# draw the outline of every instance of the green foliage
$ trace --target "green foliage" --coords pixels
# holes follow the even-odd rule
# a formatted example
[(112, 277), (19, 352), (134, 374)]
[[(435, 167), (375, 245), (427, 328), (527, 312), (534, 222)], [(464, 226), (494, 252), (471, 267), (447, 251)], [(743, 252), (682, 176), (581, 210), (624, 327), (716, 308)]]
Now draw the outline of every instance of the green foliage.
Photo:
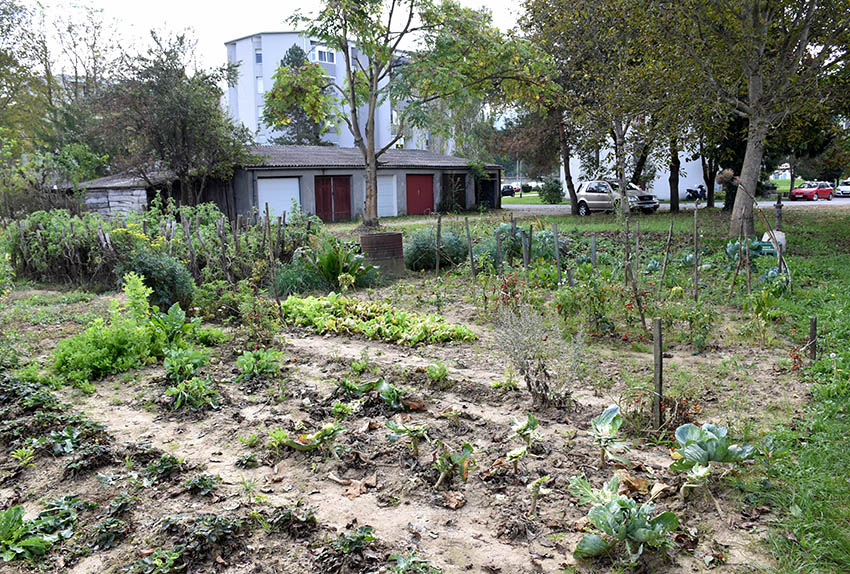
[(301, 255), (305, 263), (323, 278), (325, 282), (335, 290), (347, 291), (351, 287), (367, 285), (370, 281), (370, 277), (374, 278), (375, 267), (365, 263), (365, 257), (359, 253), (359, 247), (355, 244), (341, 241), (332, 235), (326, 234), (321, 237), (318, 246), (302, 248)]
[(130, 528), (127, 523), (119, 519), (112, 517), (107, 517), (96, 524), (93, 531), (94, 541), (94, 550), (104, 550), (109, 549), (117, 545), (124, 538), (129, 534)]
[(208, 354), (193, 347), (187, 347), (183, 348), (175, 347), (170, 347), (165, 349), (165, 356), (163, 362), (164, 369), (167, 377), (174, 383), (181, 383), (195, 376), (209, 360)]
[(305, 294), (313, 291), (330, 290), (330, 285), (319, 271), (314, 267), (306, 263), (306, 261), (299, 259), (287, 264), (284, 264), (277, 267), (275, 273), (275, 278), (277, 289), (279, 296), (284, 297), (294, 294)]
[(443, 571), (430, 565), (427, 560), (418, 557), (414, 552), (408, 555), (396, 554), (390, 555), (389, 560), (393, 562), (389, 567), (389, 571), (393, 574), (441, 574)]
[(11, 258), (8, 253), (4, 253), (0, 250), (0, 298), (10, 292), (14, 286), (15, 272), (11, 264)]
[(218, 486), (221, 481), (221, 477), (204, 473), (201, 473), (189, 479), (184, 482), (184, 488), (190, 493), (201, 496), (208, 496), (212, 494)]
[(152, 328), (158, 339), (163, 347), (170, 346), (179, 346), (183, 344), (185, 338), (191, 336), (197, 336), (201, 334), (200, 321), (197, 317), (187, 322), (185, 313), (178, 303), (174, 303), (165, 313), (159, 311), (156, 306), (150, 317), (150, 323)]
[(185, 461), (174, 456), (166, 453), (156, 460), (149, 463), (145, 470), (145, 474), (156, 481), (164, 480), (184, 471), (185, 469)]
[(448, 379), (448, 371), (444, 363), (438, 361), (425, 367), (426, 374), (431, 383), (442, 389), (446, 388), (451, 385)]
[(327, 297), (319, 298), (312, 297), (302, 298), (291, 296), (282, 303), (282, 310), (285, 321), (301, 326), (307, 326), (319, 333), (360, 334), (372, 339), (379, 339), (411, 346), (423, 343), (437, 343), (457, 340), (464, 341), (474, 340), (475, 336), (467, 326), (446, 324), (442, 317), (408, 312), (398, 309), (387, 303), (361, 301), (330, 293)]
[(192, 277), (185, 265), (175, 258), (166, 254), (156, 253), (149, 249), (139, 249), (134, 251), (116, 267), (116, 271), (121, 277), (129, 272), (134, 272), (143, 277), (146, 286), (153, 290), (149, 299), (151, 304), (165, 310), (175, 304), (185, 309), (191, 308), (195, 285)]
[(606, 461), (606, 457), (628, 464), (627, 460), (619, 456), (614, 453), (615, 449), (620, 449), (625, 447), (625, 443), (617, 438), (618, 432), (623, 423), (623, 418), (617, 405), (610, 405), (603, 413), (591, 420), (591, 433), (600, 450), (600, 468), (604, 466)]
[(540, 438), (539, 432), (537, 431), (539, 424), (537, 419), (532, 413), (528, 413), (526, 422), (521, 422), (516, 419), (513, 419), (514, 424), (512, 428), (514, 436), (524, 441), (528, 448), (532, 447)]
[(24, 521), (24, 506), (14, 506), (5, 511), (0, 511), (0, 557), (5, 563), (18, 559), (29, 559), (43, 555), (58, 537), (32, 534), (32, 525)]
[(457, 473), (465, 483), (467, 480), (469, 471), (475, 468), (476, 462), (472, 455), (474, 450), (471, 444), (467, 443), (463, 443), (461, 449), (455, 452), (451, 452), (444, 443), (438, 442), (440, 452), (433, 467), (440, 472), (440, 475), (434, 489), (438, 489), (452, 474)]
[(280, 370), (280, 361), (282, 357), (282, 353), (262, 348), (254, 351), (244, 351), (237, 359), (236, 363), (242, 373), (234, 380), (239, 381), (248, 381), (256, 378), (269, 377), (277, 374)]
[(254, 453), (246, 453), (239, 456), (235, 462), (235, 466), (246, 469), (255, 468), (259, 467), (259, 461)]
[(739, 462), (752, 458), (755, 454), (755, 446), (749, 445), (727, 444), (727, 428), (706, 423), (701, 428), (689, 423), (678, 427), (675, 432), (675, 437), (680, 446), (675, 455), (676, 461), (670, 466), (671, 470), (688, 471), (696, 465), (707, 466), (709, 462)]
[(262, 444), (262, 439), (257, 433), (253, 433), (247, 437), (239, 437), (239, 441), (243, 443), (246, 446), (250, 448), (254, 448)]
[(335, 401), (332, 406), (331, 412), (334, 418), (338, 420), (344, 420), (352, 413), (354, 409), (351, 405), (344, 403), (340, 401)]
[(427, 443), (431, 443), (428, 434), (428, 427), (424, 425), (396, 424), (391, 419), (387, 419), (386, 426), (392, 431), (389, 437), (390, 442), (396, 442), (400, 437), (407, 436), (410, 441), (410, 446), (413, 452), (414, 456), (418, 456), (419, 452), (419, 445), (423, 440)]
[(542, 202), (549, 204), (557, 204), (563, 202), (564, 198), (564, 191), (561, 182), (556, 179), (546, 179), (543, 184), (539, 189), (538, 193)]
[(336, 422), (326, 424), (316, 432), (312, 434), (301, 434), (292, 439), (287, 431), (281, 428), (273, 429), (269, 431), (269, 446), (275, 450), (275, 454), (279, 457), (279, 451), (280, 447), (285, 446), (294, 450), (304, 452), (317, 450), (328, 451), (338, 435), (345, 431), (345, 427), (341, 426)]
[(23, 447), (13, 450), (10, 456), (14, 460), (22, 467), (26, 468), (32, 465), (35, 457), (35, 451), (32, 447)]
[[(274, 129), (285, 129), (302, 117), (297, 113), (298, 109), (303, 112), (305, 120), (321, 126), (321, 134), (330, 119), (336, 118), (340, 109), (337, 104), (337, 100), (327, 89), (327, 76), (323, 67), (317, 63), (305, 61), (299, 65), (280, 65), (273, 75), (273, 87), (264, 94), (263, 122)], [(304, 142), (298, 142), (301, 146)]]
[(265, 530), (272, 532), (284, 532), (293, 538), (298, 539), (306, 538), (318, 529), (319, 524), (315, 514), (316, 508), (305, 506), (300, 500), (293, 506), (282, 508), (275, 508), (265, 522)]
[[(407, 268), (415, 271), (435, 269), (436, 265), (436, 231), (434, 227), (428, 227), (417, 230), (413, 233), (404, 247), (404, 257)], [(446, 268), (463, 263), (468, 255), (468, 249), (465, 239), (451, 231), (443, 229), (441, 233), (440, 256), (441, 268)]]
[(158, 548), (149, 556), (142, 558), (129, 569), (129, 572), (133, 574), (174, 574), (184, 570), (185, 566), (183, 559), (183, 555), (186, 549), (184, 545), (177, 545), (168, 550)]
[(187, 407), (194, 411), (201, 410), (208, 408), (217, 409), (218, 405), (219, 395), (212, 382), (209, 378), (194, 377), (170, 387), (166, 390), (166, 396), (171, 399), (171, 408), (175, 410)]
[(333, 541), (333, 549), (344, 554), (348, 554), (362, 550), (367, 543), (375, 540), (372, 527), (367, 526), (360, 526), (354, 532), (342, 534)]
[(577, 558), (588, 558), (611, 552), (619, 543), (624, 543), (630, 564), (636, 564), (644, 549), (644, 545), (657, 549), (670, 545), (668, 534), (678, 528), (678, 518), (672, 512), (666, 512), (653, 516), (655, 505), (648, 503), (640, 505), (631, 498), (618, 494), (618, 479), (615, 475), (604, 487), (602, 491), (595, 491), (585, 479), (578, 477), (570, 478), (570, 492), (579, 499), (582, 504), (593, 504), (587, 516), (590, 523), (602, 532), (603, 536), (596, 534), (587, 534), (579, 542), (573, 554)]

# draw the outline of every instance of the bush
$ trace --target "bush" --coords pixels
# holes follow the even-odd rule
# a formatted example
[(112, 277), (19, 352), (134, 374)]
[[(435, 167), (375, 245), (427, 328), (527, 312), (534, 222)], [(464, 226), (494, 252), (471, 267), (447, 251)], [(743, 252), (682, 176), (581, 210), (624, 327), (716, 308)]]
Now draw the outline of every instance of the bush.
[[(434, 226), (418, 230), (412, 234), (404, 250), (405, 263), (408, 268), (415, 271), (432, 269), (436, 268), (436, 232)], [(442, 230), (441, 235), (440, 259), (441, 265), (446, 267), (462, 263), (468, 255), (468, 249), (466, 241), (452, 231)]]
[(279, 265), (276, 270), (275, 275), (275, 279), (278, 293), (282, 298), (293, 294), (301, 294), (319, 290), (329, 290), (330, 286), (323, 276), (314, 268), (307, 265), (301, 261), (295, 261), (291, 263)]
[(187, 309), (191, 307), (195, 286), (191, 275), (185, 265), (175, 258), (164, 254), (158, 254), (146, 249), (140, 249), (130, 254), (129, 258), (120, 263), (117, 268), (118, 273), (122, 276), (128, 272), (134, 272), (144, 277), (144, 284), (153, 290), (150, 299), (150, 303), (162, 309), (167, 309), (175, 303), (179, 303), (182, 308)]
[(336, 237), (329, 235), (324, 235), (317, 247), (304, 247), (301, 252), (301, 260), (323, 278), (325, 282), (335, 290), (340, 289), (344, 291), (353, 286), (359, 286), (363, 284), (374, 267), (365, 263), (365, 257), (359, 253), (359, 247), (355, 244), (339, 241)]
[(15, 275), (14, 270), (11, 265), (11, 259), (8, 254), (0, 253), (0, 297), (8, 293), (13, 287)]
[(539, 197), (544, 203), (553, 204), (557, 204), (562, 202), (564, 198), (564, 193), (563, 188), (559, 180), (553, 179), (546, 179), (539, 191)]

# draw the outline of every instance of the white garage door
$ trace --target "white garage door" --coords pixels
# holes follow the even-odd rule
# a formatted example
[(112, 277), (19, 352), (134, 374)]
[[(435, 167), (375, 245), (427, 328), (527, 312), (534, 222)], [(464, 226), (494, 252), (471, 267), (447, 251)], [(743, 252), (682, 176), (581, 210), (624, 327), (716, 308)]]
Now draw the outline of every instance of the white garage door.
[(377, 178), (378, 199), (377, 197), (378, 217), (390, 217), (398, 215), (396, 187), (396, 177), (393, 175), (382, 175)]
[(293, 198), (300, 207), (300, 191), (299, 178), (293, 177), (286, 178), (258, 178), (257, 183), (258, 205), (258, 210), (261, 216), (265, 214), (265, 206), (267, 202), (272, 216), (281, 215), (284, 211), (291, 212)]

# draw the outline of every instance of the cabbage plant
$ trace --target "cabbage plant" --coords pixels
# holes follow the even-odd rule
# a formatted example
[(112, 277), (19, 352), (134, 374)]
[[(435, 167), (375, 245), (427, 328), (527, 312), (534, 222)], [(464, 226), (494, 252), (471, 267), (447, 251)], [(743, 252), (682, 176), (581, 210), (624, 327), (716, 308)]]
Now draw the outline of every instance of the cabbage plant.
[(608, 458), (628, 464), (628, 460), (613, 453), (615, 449), (626, 448), (625, 443), (617, 438), (617, 434), (623, 422), (623, 418), (617, 405), (610, 405), (602, 414), (591, 420), (591, 434), (600, 449), (600, 468), (604, 467)]
[(755, 446), (749, 445), (727, 444), (728, 429), (707, 423), (701, 427), (688, 423), (677, 428), (674, 436), (681, 447), (672, 454), (676, 459), (670, 468), (675, 471), (688, 471), (697, 465), (702, 466), (707, 466), (709, 462), (739, 462), (752, 458), (755, 453)]

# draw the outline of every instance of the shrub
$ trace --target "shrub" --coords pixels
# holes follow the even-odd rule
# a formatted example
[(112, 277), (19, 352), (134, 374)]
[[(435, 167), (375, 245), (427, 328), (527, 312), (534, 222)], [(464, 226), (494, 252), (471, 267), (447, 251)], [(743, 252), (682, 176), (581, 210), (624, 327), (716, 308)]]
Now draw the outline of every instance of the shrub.
[(299, 294), (313, 291), (329, 289), (330, 285), (320, 273), (314, 268), (305, 264), (303, 261), (295, 261), (288, 264), (279, 265), (276, 270), (275, 274), (275, 278), (278, 294), (283, 297), (293, 294)]
[(176, 410), (184, 407), (188, 407), (192, 410), (201, 410), (207, 408), (218, 408), (218, 393), (213, 387), (210, 379), (195, 377), (168, 388), (166, 394), (171, 400), (171, 408)]
[[(415, 271), (432, 269), (436, 268), (436, 232), (433, 226), (415, 231), (412, 235), (405, 246), (404, 253), (405, 263), (408, 268)], [(441, 235), (440, 257), (441, 265), (446, 267), (462, 263), (468, 255), (468, 249), (466, 241), (456, 234), (447, 230), (442, 230)]]
[(209, 355), (197, 349), (191, 347), (187, 348), (178, 348), (172, 347), (166, 349), (163, 364), (167, 377), (175, 383), (179, 383), (187, 380), (193, 377), (209, 360)]
[(153, 290), (149, 302), (161, 309), (167, 309), (177, 302), (183, 309), (190, 309), (195, 286), (192, 277), (185, 265), (175, 258), (167, 255), (155, 253), (147, 249), (141, 249), (131, 253), (129, 258), (121, 262), (117, 268), (118, 273), (122, 276), (128, 272), (134, 272), (144, 277), (145, 284)]
[(277, 374), (280, 369), (280, 360), (283, 353), (262, 349), (258, 349), (254, 351), (244, 351), (240, 357), (238, 357), (236, 362), (242, 373), (237, 377), (236, 381), (245, 381), (264, 376)]
[(0, 297), (8, 293), (13, 288), (15, 273), (11, 263), (11, 258), (8, 254), (0, 253)]
[(539, 190), (539, 197), (544, 203), (553, 204), (561, 203), (564, 198), (564, 193), (563, 188), (559, 180), (553, 179), (546, 179)]
[(355, 244), (341, 241), (331, 235), (323, 235), (317, 247), (306, 247), (301, 250), (301, 260), (323, 278), (325, 282), (335, 290), (340, 289), (344, 291), (353, 286), (361, 286), (367, 282), (374, 267), (365, 263), (365, 257), (359, 253), (359, 247)]
[(240, 314), (241, 290), (234, 290), (230, 283), (224, 280), (212, 280), (203, 282), (197, 286), (193, 296), (196, 312), (205, 319), (225, 322), (231, 320), (239, 318)]

